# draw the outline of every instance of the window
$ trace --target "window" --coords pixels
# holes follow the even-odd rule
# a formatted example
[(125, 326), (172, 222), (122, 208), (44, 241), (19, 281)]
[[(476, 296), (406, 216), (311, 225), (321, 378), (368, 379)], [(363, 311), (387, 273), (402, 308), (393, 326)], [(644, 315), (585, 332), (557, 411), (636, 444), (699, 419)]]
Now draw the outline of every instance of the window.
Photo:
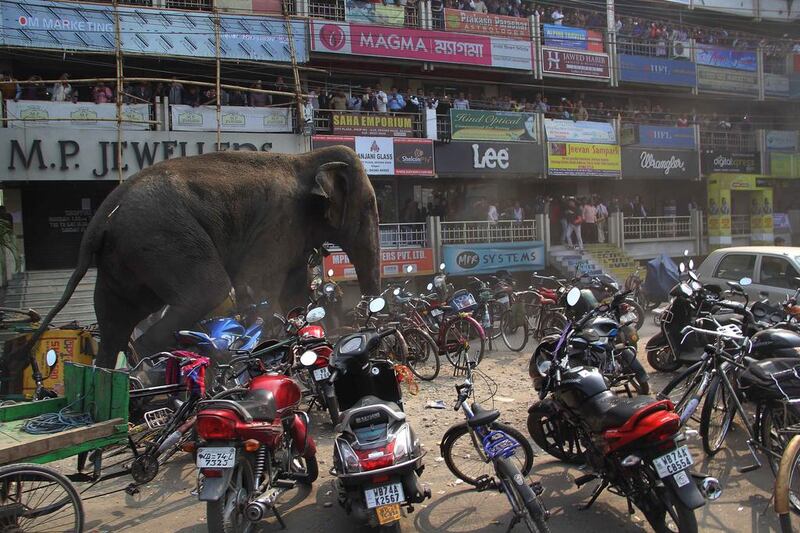
[(794, 278), (798, 276), (797, 270), (784, 258), (772, 256), (762, 256), (760, 271), (760, 284), (778, 288), (794, 289), (796, 285)]
[(743, 277), (753, 277), (755, 262), (755, 255), (745, 254), (729, 254), (724, 257), (717, 266), (715, 277), (738, 282)]

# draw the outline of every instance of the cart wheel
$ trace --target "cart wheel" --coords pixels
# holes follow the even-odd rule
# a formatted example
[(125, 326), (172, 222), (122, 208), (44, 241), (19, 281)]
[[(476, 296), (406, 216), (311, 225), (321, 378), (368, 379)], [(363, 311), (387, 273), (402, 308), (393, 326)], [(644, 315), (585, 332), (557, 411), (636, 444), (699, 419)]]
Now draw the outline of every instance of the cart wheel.
[(158, 473), (159, 469), (159, 464), (157, 458), (146, 453), (135, 458), (131, 466), (131, 475), (138, 484), (148, 483), (154, 479)]
[(26, 532), (45, 531), (71, 531), (82, 533), (84, 524), (84, 512), (79, 494), (69, 480), (49, 467), (31, 464), (14, 464), (0, 468), (0, 531)]

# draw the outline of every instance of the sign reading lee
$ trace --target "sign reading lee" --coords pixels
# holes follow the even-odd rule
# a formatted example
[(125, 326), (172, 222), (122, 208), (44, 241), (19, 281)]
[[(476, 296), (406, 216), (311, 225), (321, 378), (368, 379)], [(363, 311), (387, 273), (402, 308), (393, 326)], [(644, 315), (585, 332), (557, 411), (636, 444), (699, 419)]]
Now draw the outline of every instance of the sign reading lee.
[(512, 271), (532, 271), (544, 268), (545, 260), (544, 243), (540, 241), (521, 241), (523, 242), (452, 245), (446, 245), (442, 246), (443, 258), (447, 273), (455, 275), (469, 275), (494, 273), (501, 269)]
[(437, 175), (445, 177), (537, 177), (543, 172), (543, 163), (541, 150), (535, 149), (528, 143), (510, 142), (459, 142), (455, 141), (448, 143), (436, 143), (436, 169)]
[(536, 114), (532, 113), (474, 110), (466, 110), (450, 109), (451, 125), (451, 139), (456, 140), (485, 140), (537, 142)]
[(724, 152), (708, 151), (702, 155), (702, 169), (704, 173), (726, 173), (749, 174), (760, 173), (760, 158), (759, 153), (753, 152), (742, 152), (738, 153)]
[(544, 47), (542, 48), (543, 60), (542, 67), (544, 74), (560, 76), (598, 79), (610, 79), (609, 62), (608, 55), (603, 53), (592, 53), (577, 51), (562, 50)]
[(332, 112), (332, 124), (333, 132), (338, 135), (388, 136), (401, 137), (413, 137), (413, 123), (411, 115), (381, 114), (370, 113), (366, 114), (361, 114), (349, 112)]
[[(412, 266), (414, 275), (432, 274), (434, 270), (433, 250), (429, 248), (400, 248), (398, 249), (382, 249), (380, 262), (381, 276), (386, 277), (406, 276), (407, 266)], [(355, 268), (344, 251), (337, 251), (324, 258), (323, 262), (325, 271), (332, 269), (334, 280), (340, 281), (357, 279)]]
[(622, 178), (658, 178), (695, 179), (699, 178), (699, 157), (697, 151), (683, 150), (662, 150), (647, 148), (632, 148), (624, 147), (622, 151)]
[(341, 145), (347, 146), (355, 150), (369, 175), (411, 175), (430, 176), (434, 175), (434, 164), (433, 141), (428, 139), (380, 137), (342, 136), (312, 136), (312, 144), (314, 148)]
[(519, 39), (531, 40), (531, 30), (529, 21), (524, 18), (446, 8), (444, 12), (445, 22), (445, 28), (450, 31), (454, 31), (470, 33), (477, 33)]
[(548, 175), (553, 176), (599, 177), (614, 178), (619, 178), (621, 173), (621, 162), (620, 149), (619, 145), (604, 144), (566, 143), (548, 142)]

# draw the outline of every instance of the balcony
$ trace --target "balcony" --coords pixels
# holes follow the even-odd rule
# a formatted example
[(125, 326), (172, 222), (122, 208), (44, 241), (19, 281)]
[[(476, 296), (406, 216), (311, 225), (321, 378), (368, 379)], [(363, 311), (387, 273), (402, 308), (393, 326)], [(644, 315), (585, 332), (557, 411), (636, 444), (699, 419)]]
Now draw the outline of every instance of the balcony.
[(530, 241), (539, 239), (537, 224), (535, 220), (511, 221), (504, 220), (493, 223), (486, 221), (458, 221), (441, 223), (441, 244), (457, 244)]
[(648, 40), (647, 41), (629, 36), (621, 35), (617, 35), (617, 53), (621, 54), (642, 56), (657, 57), (665, 59), (670, 59), (679, 58), (688, 60), (689, 58), (684, 56), (684, 43), (664, 40), (654, 43)]
[(755, 132), (720, 129), (708, 129), (700, 128), (700, 147), (705, 150), (749, 152), (753, 152), (757, 151), (757, 144)]

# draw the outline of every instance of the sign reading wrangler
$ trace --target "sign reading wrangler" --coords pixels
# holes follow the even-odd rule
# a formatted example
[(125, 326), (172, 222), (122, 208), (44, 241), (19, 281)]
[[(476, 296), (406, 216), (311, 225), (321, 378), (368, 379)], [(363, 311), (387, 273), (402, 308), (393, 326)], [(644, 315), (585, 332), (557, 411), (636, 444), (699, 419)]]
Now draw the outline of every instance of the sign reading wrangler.
[(443, 257), (447, 273), (455, 275), (469, 275), (494, 273), (501, 269), (512, 271), (533, 271), (543, 269), (545, 265), (544, 243), (540, 241), (521, 241), (523, 242), (500, 243), (490, 243), (455, 245), (446, 245), (442, 247)]
[(699, 157), (697, 151), (683, 150), (660, 150), (648, 148), (627, 148), (622, 148), (622, 177), (638, 179), (649, 178), (699, 179), (700, 175), (699, 168)]

